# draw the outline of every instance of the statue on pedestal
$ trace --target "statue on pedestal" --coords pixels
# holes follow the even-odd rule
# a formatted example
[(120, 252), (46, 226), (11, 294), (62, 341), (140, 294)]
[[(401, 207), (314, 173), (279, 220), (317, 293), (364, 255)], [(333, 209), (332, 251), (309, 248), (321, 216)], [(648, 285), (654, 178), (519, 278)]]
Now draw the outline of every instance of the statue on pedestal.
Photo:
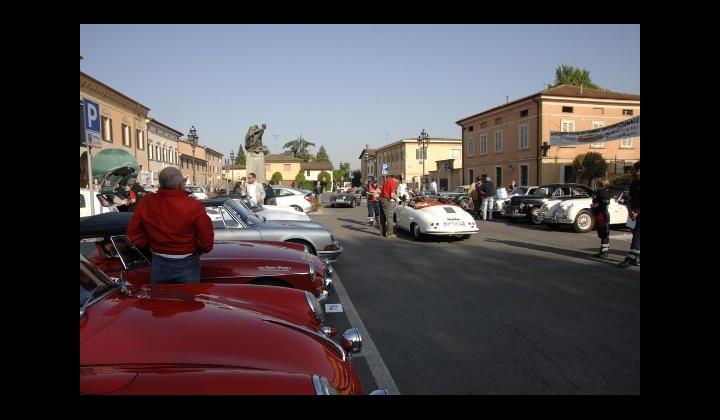
[(261, 127), (254, 125), (249, 128), (245, 138), (245, 147), (246, 151), (253, 153), (260, 154), (268, 154), (269, 150), (262, 143), (262, 137), (266, 128), (266, 124), (262, 124)]

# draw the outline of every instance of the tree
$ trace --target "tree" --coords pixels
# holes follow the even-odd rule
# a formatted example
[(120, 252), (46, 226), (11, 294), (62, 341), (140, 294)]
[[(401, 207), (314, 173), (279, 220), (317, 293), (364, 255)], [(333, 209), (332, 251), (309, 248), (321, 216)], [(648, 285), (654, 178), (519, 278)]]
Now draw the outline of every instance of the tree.
[(314, 147), (316, 145), (303, 138), (300, 134), (299, 138), (286, 143), (283, 147), (285, 149), (289, 149), (289, 154), (306, 162), (310, 160), (311, 156), (307, 149), (310, 146)]
[(235, 159), (235, 163), (233, 164), (240, 165), (246, 165), (246, 157), (243, 146), (241, 145), (240, 144), (237, 155)]
[(329, 162), (330, 160), (326, 150), (324, 146), (320, 146), (320, 147), (315, 158), (316, 163), (317, 162)]
[(333, 175), (336, 182), (342, 182), (350, 180), (350, 162), (340, 162), (339, 169), (333, 171)]
[(280, 172), (274, 172), (271, 178), (271, 184), (278, 185), (280, 185), (283, 180), (282, 175)]
[(325, 171), (323, 171), (318, 174), (317, 180), (320, 181), (320, 182), (326, 192), (329, 188), (330, 183), (332, 178), (330, 174)]
[(573, 168), (580, 180), (587, 180), (590, 185), (594, 179), (600, 178), (605, 176), (608, 166), (607, 162), (600, 153), (594, 152), (587, 152), (589, 153), (577, 155), (573, 162)]
[(301, 169), (296, 176), (294, 181), (294, 185), (298, 188), (302, 188), (306, 180), (303, 169), (302, 171)]
[(555, 74), (555, 85), (566, 84), (577, 86), (583, 85), (585, 87), (596, 89), (601, 88), (591, 81), (589, 70), (577, 68), (569, 65), (563, 64), (556, 69)]

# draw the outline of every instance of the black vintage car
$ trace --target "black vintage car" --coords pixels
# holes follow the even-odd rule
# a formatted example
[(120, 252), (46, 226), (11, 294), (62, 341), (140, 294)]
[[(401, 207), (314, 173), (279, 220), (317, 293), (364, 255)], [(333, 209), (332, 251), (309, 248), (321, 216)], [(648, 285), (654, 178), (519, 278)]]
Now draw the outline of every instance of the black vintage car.
[(539, 211), (541, 206), (550, 199), (554, 199), (571, 198), (579, 189), (592, 196), (593, 190), (585, 185), (573, 183), (558, 183), (556, 184), (549, 184), (539, 187), (530, 195), (513, 196), (503, 207), (502, 211), (502, 215), (513, 221), (520, 219), (529, 219), (534, 224), (539, 225), (544, 223)]

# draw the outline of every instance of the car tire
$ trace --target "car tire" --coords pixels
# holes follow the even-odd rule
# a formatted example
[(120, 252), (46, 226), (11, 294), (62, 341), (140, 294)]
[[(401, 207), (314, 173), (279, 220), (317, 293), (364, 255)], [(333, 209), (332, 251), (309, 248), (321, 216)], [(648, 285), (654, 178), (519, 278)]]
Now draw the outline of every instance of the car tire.
[(515, 217), (507, 217), (507, 218), (511, 223), (515, 223), (517, 222), (517, 218)]
[(471, 238), (471, 234), (464, 234), (466, 235), (462, 235), (461, 238), (464, 240), (469, 239)]
[(411, 232), (413, 236), (416, 240), (421, 240), (423, 236), (423, 234), (420, 230), (420, 228), (418, 224), (414, 223), (412, 223), (410, 227)]
[(573, 230), (577, 233), (585, 233), (591, 231), (594, 227), (594, 219), (591, 214), (589, 210), (581, 210), (577, 215), (573, 224)]
[(301, 207), (297, 205), (291, 205), (290, 207), (294, 208), (296, 211), (303, 212), (303, 211), (302, 207)]
[(533, 208), (532, 208), (529, 214), (529, 217), (532, 224), (537, 225), (541, 225), (543, 222), (542, 217), (540, 214), (540, 207), (535, 207)]

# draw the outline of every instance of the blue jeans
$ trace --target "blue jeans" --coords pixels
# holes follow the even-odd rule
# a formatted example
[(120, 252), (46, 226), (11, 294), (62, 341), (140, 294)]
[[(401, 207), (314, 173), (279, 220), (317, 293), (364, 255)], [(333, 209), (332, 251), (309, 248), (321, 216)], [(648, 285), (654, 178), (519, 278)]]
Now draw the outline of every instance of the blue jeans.
[(153, 256), (152, 264), (151, 277), (152, 283), (162, 283), (166, 284), (175, 283), (199, 283), (201, 271), (199, 255), (194, 254), (182, 259), (171, 259), (156, 255)]
[(372, 201), (368, 200), (368, 219), (373, 219), (371, 218), (379, 219), (380, 211), (380, 205), (378, 201)]

